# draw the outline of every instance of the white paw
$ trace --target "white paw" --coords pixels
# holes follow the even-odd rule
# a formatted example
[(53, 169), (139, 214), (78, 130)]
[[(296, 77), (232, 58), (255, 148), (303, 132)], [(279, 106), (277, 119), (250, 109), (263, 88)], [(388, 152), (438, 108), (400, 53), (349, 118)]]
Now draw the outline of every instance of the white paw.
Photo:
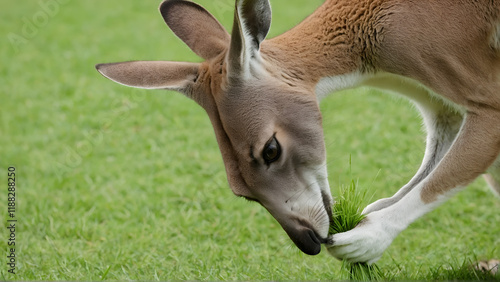
[(399, 232), (391, 231), (392, 229), (385, 225), (384, 222), (377, 212), (370, 214), (355, 228), (347, 232), (335, 234), (330, 238), (332, 243), (331, 245), (327, 245), (328, 252), (336, 258), (346, 260), (350, 262), (364, 262), (370, 264), (374, 263), (379, 260), (383, 253), (390, 245)]

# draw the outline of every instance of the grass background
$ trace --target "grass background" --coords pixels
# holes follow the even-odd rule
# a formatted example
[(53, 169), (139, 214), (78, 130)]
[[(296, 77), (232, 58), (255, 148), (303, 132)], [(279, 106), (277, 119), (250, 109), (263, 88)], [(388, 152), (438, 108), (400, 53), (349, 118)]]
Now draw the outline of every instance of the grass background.
[[(42, 0), (38, 1), (3, 1), (0, 11), (0, 94), (0, 170), (0, 182), (3, 186), (0, 204), (1, 217), (7, 221), (7, 168), (15, 165), (17, 173), (17, 275), (8, 274), (6, 263), (8, 231), (4, 227), (0, 233), (2, 252), (0, 280), (334, 280), (339, 278), (340, 263), (324, 252), (314, 258), (300, 253), (272, 217), (260, 206), (234, 197), (227, 185), (223, 165), (210, 123), (203, 110), (193, 102), (175, 93), (136, 90), (120, 86), (101, 77), (93, 68), (96, 63), (141, 59), (200, 61), (197, 57), (168, 30), (157, 10), (160, 1), (108, 1)], [(370, 189), (376, 199), (393, 195), (417, 169), (423, 155), (424, 137), (417, 112), (406, 102), (369, 89), (359, 89), (330, 96), (322, 102), (331, 187), (334, 195), (339, 185), (349, 183), (349, 158), (352, 154), (352, 173), (362, 189)], [(483, 180), (479, 181), (432, 213), (413, 224), (397, 238), (377, 265), (395, 279), (427, 279), (434, 273), (457, 267), (466, 259), (500, 258), (500, 201), (493, 197)], [(312, 12), (323, 1), (273, 0), (273, 21), (271, 36), (284, 32)], [(198, 0), (228, 28), (232, 25), (232, 0)]]

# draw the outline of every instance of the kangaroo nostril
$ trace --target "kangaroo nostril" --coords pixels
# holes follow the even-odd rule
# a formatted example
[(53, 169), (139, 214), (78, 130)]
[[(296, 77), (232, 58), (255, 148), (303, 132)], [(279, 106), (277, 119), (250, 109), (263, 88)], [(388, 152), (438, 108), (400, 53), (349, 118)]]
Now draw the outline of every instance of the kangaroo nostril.
[(309, 229), (308, 231), (307, 229), (307, 233), (311, 240), (314, 244), (312, 244), (308, 247), (310, 248), (307, 253), (306, 251), (305, 253), (311, 255), (316, 255), (320, 253), (321, 249), (321, 243), (317, 235), (314, 231)]
[(297, 229), (293, 228), (290, 229), (286, 228), (285, 230), (289, 236), (295, 244), (300, 250), (306, 254), (311, 255), (315, 255), (319, 254), (321, 250), (321, 246), (323, 239), (319, 239), (321, 238), (311, 229), (303, 226)]
[(309, 230), (307, 231), (309, 236), (311, 237), (312, 241), (318, 244), (322, 244), (321, 243), (316, 233), (312, 230)]

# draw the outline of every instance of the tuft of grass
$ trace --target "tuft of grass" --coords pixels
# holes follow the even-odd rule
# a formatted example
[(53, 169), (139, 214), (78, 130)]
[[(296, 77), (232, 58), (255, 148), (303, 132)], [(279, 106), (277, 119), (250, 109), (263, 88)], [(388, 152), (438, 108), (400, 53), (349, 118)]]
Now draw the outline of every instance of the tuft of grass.
[[(362, 208), (361, 208), (366, 201), (366, 191), (361, 191), (356, 188), (356, 184), (354, 180), (351, 180), (350, 185), (346, 187), (341, 187), (339, 196), (337, 197), (332, 210), (333, 215), (329, 230), (330, 234), (334, 234), (348, 231), (356, 227), (365, 217), (362, 213)], [(366, 263), (353, 263), (343, 260), (342, 262), (341, 271), (344, 277), (342, 278), (357, 281), (376, 281), (385, 280), (385, 276), (378, 266), (374, 264), (369, 265)]]
[(346, 261), (342, 261), (341, 271), (343, 275), (343, 279), (348, 279), (354, 281), (383, 281), (387, 280), (383, 272), (377, 265), (373, 264), (369, 265), (366, 263), (351, 263)]
[(348, 231), (352, 229), (358, 225), (366, 216), (361, 214), (362, 211), (361, 206), (365, 201), (366, 195), (366, 191), (362, 192), (356, 189), (356, 183), (352, 179), (349, 186), (341, 188), (340, 193), (336, 200), (332, 210), (333, 216), (332, 221), (330, 225), (330, 234), (334, 234)]

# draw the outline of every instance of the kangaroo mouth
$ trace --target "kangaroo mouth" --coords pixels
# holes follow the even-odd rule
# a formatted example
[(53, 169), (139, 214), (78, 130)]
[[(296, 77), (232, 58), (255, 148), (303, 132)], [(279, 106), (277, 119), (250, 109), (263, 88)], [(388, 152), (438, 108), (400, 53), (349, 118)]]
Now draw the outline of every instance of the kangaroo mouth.
[[(309, 220), (298, 215), (281, 215), (275, 211), (269, 209), (264, 205), (263, 205), (275, 218), (296, 246), (304, 253), (308, 255), (316, 255), (321, 252), (322, 244), (329, 244), (331, 239), (328, 239), (327, 230), (320, 230), (328, 227), (322, 226), (315, 226)], [(324, 206), (324, 211), (327, 217), (322, 220), (324, 225), (324, 220), (330, 223), (332, 219), (331, 199), (329, 195), (325, 193), (322, 193), (322, 199)], [(324, 233), (326, 237), (320, 236)]]
[(304, 253), (308, 255), (318, 255), (321, 251), (321, 245), (327, 242), (327, 239), (320, 236), (311, 228), (304, 225), (302, 225), (296, 228), (284, 228), (287, 234), (297, 247)]
[[(287, 234), (294, 243), (300, 250), (306, 254), (311, 255), (316, 255), (320, 253), (322, 244), (329, 244), (329, 238), (324, 238), (320, 235), (319, 235), (308, 221), (299, 219), (295, 219), (295, 225), (288, 225), (281, 224), (283, 228)], [(323, 204), (324, 208), (330, 223), (332, 220), (332, 210), (331, 205), (330, 196), (324, 192), (322, 192), (322, 196)]]

